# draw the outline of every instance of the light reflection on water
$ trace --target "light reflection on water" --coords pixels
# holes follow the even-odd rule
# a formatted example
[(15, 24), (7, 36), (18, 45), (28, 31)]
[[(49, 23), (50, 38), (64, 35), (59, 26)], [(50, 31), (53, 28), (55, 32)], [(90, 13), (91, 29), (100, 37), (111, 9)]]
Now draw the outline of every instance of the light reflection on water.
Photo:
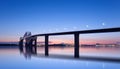
[[(50, 57), (46, 58), (30, 56), (32, 57), (30, 59), (26, 59), (24, 55), (23, 57), (23, 54), (19, 52), (19, 49), (17, 48), (3, 48), (1, 49), (0, 50), (0, 69), (41, 69), (39, 68), (44, 69), (114, 69), (112, 68), (116, 69), (120, 69), (120, 63), (110, 62), (97, 61), (81, 60), (74, 60), (60, 59), (48, 58)], [(67, 48), (69, 49), (65, 48), (64, 49), (60, 48), (51, 48), (49, 49), (50, 53), (50, 54), (54, 54), (54, 53), (58, 54), (60, 53), (64, 55), (65, 54), (70, 53), (68, 54), (73, 53), (73, 48)], [(94, 53), (92, 52), (96, 53), (97, 49), (96, 51), (93, 49), (88, 48), (90, 49), (88, 49), (84, 48), (86, 49), (81, 49), (81, 55), (83, 52), (83, 54), (88, 52), (89, 50), (89, 53)], [(112, 50), (112, 52), (118, 54), (119, 56), (118, 52), (119, 54), (120, 50), (108, 49), (105, 51), (109, 51), (107, 53)], [(39, 50), (38, 53), (40, 53), (45, 49), (39, 48), (37, 49)], [(105, 52), (102, 48), (101, 50), (101, 53)], [(100, 50), (101, 49), (97, 50), (100, 51)]]

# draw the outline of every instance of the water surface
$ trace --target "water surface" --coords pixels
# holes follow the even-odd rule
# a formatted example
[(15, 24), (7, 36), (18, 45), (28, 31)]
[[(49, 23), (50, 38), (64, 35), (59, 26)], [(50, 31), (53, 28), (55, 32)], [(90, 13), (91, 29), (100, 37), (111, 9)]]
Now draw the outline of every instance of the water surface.
[[(34, 55), (28, 55), (31, 57), (27, 58), (26, 58), (25, 54), (21, 53), (20, 54), (19, 48), (0, 48), (0, 69), (120, 69), (120, 63), (118, 62), (112, 62), (100, 61), (84, 60), (68, 59), (53, 58), (47, 57), (47, 58)], [(61, 56), (64, 55), (68, 54), (69, 55), (73, 55), (73, 48), (67, 49), (68, 48), (61, 49), (63, 48), (50, 48), (49, 50), (51, 55), (54, 54), (60, 54)], [(95, 49), (94, 50), (89, 48), (90, 49), (83, 50), (85, 49), (81, 49), (80, 51), (82, 56), (83, 55), (87, 55), (88, 50), (89, 52), (89, 56), (95, 56), (96, 51), (94, 51)], [(38, 48), (38, 53), (44, 53), (43, 49), (42, 48)], [(112, 49), (105, 50), (105, 51), (102, 49), (100, 49), (104, 51), (101, 52), (98, 49), (98, 53), (104, 53), (102, 52), (108, 51), (107, 54), (109, 51), (110, 50)], [(117, 54), (119, 53), (115, 53), (119, 51), (118, 49), (118, 51), (114, 51), (112, 48), (113, 51), (112, 52)], [(119, 54), (118, 57), (119, 59)], [(109, 56), (111, 56), (110, 54)]]

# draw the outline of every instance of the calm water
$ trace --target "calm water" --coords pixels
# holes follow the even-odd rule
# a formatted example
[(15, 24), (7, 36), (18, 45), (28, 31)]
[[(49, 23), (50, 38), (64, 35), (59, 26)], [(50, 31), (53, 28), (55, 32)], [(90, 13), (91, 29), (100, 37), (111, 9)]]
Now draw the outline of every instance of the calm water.
[[(26, 58), (25, 54), (27, 53), (20, 53), (19, 49), (17, 48), (0, 48), (0, 69), (120, 69), (120, 63), (118, 62), (110, 62), (98, 61), (86, 60), (82, 60), (68, 59), (52, 58), (48, 57), (46, 58), (47, 57), (42, 57), (34, 55), (32, 55), (28, 54), (29, 58)], [(106, 48), (81, 48), (80, 51), (80, 56), (88, 56), (109, 57), (120, 58), (119, 52), (120, 54), (120, 49), (110, 48), (104, 49)], [(73, 57), (73, 48), (50, 48), (49, 51), (50, 51), (50, 55), (54, 54), (65, 55), (72, 55)], [(38, 51), (36, 51), (40, 54), (44, 53), (43, 48), (38, 48)], [(100, 55), (97, 55), (98, 54)]]

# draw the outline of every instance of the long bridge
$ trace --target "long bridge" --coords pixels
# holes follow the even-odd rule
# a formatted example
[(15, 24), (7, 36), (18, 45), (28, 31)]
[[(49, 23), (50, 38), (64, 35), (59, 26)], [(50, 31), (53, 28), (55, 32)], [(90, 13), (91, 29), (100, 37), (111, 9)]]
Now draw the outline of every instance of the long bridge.
[(45, 56), (49, 56), (49, 36), (60, 35), (74, 35), (74, 56), (75, 58), (79, 58), (79, 40), (80, 34), (84, 34), (97, 33), (101, 33), (116, 32), (120, 32), (120, 27), (115, 27), (117, 28), (112, 28), (98, 29), (89, 30), (75, 31), (63, 32), (53, 33), (41, 34), (31, 35), (31, 33), (30, 32), (26, 33), (25, 34), (24, 36), (20, 38), (19, 45), (22, 50), (24, 41), (25, 39), (25, 47), (27, 48), (28, 47), (35, 52), (36, 52), (37, 48), (36, 50), (37, 46), (37, 37), (40, 36), (44, 36), (45, 38)]

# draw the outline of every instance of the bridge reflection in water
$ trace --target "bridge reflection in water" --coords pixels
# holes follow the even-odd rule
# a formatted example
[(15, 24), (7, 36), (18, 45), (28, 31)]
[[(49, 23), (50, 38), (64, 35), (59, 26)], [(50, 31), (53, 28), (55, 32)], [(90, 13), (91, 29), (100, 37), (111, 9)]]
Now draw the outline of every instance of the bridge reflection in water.
[[(82, 34), (96, 33), (100, 33), (115, 32), (120, 32), (120, 28), (108, 28), (106, 29), (101, 29), (89, 30), (77, 31), (67, 32), (53, 33), (43, 34), (31, 35), (31, 33), (29, 32), (25, 33), (25, 35), (24, 36), (20, 38), (19, 45), (20, 52), (24, 53), (25, 56), (29, 56), (30, 58), (31, 55), (35, 55), (38, 56), (37, 51), (37, 37), (40, 36), (45, 36), (45, 56), (43, 57), (48, 56), (49, 56), (49, 51), (48, 46), (49, 48), (49, 42), (48, 44), (49, 40), (49, 36), (58, 35), (66, 35), (73, 34), (74, 36), (74, 56), (75, 58), (86, 59), (98, 60), (111, 61), (118, 61), (119, 63), (120, 59), (110, 58), (105, 58), (99, 57), (101, 58), (96, 57), (98, 58), (94, 57), (88, 57), (80, 56), (79, 58), (79, 35)], [(64, 58), (68, 58), (66, 59), (70, 58), (70, 56), (66, 56), (54, 55), (50, 55), (50, 57)], [(24, 44), (23, 46), (24, 43), (24, 39), (25, 41), (25, 51), (24, 48)], [(72, 59), (74, 58), (72, 57), (71, 57)]]
[[(58, 54), (60, 55), (56, 54), (50, 54), (49, 57), (43, 56), (45, 55), (41, 53), (34, 50), (35, 49), (30, 49), (28, 46), (26, 50), (25, 46), (22, 50), (22, 48), (19, 48), (20, 53), (27, 59), (31, 59), (32, 57), (41, 58), (46, 58), (59, 59), (73, 60), (78, 60), (79, 61), (84, 60), (97, 61), (111, 62), (113, 62), (117, 63), (115, 62), (120, 63), (120, 58), (116, 58), (110, 57), (111, 58), (105, 57), (99, 57), (95, 56), (97, 57), (93, 56), (80, 56), (80, 57), (76, 59), (71, 55), (62, 55)], [(43, 47), (39, 47), (37, 48), (41, 48)]]

